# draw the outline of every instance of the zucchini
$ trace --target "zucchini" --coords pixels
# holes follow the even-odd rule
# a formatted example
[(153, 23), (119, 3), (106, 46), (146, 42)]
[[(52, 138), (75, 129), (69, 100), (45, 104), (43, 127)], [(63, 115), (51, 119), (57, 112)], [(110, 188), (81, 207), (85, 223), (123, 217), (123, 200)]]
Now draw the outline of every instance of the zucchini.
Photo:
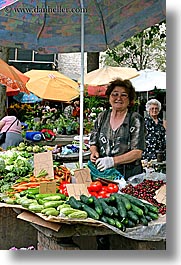
[(78, 210), (71, 207), (67, 207), (69, 208), (64, 208), (60, 209), (60, 213), (65, 214), (63, 215), (67, 216), (72, 213), (78, 211)]
[[(49, 196), (42, 199), (45, 201), (58, 201), (62, 200), (61, 197), (62, 196), (56, 195), (54, 196)], [(64, 201), (63, 200), (63, 202), (64, 202)]]
[(80, 200), (84, 203), (88, 205), (93, 204), (94, 200), (92, 196), (89, 196), (89, 197), (83, 194), (81, 195), (80, 196)]
[(131, 210), (127, 211), (128, 220), (129, 219), (131, 219), (133, 222), (137, 224), (138, 222), (139, 224), (139, 217), (132, 211)]
[(111, 217), (115, 214), (114, 213), (110, 206), (108, 206), (108, 205), (103, 198), (99, 198), (101, 199), (98, 199), (102, 207), (103, 211), (103, 213), (104, 213), (109, 216)]
[(44, 215), (51, 216), (58, 216), (59, 215), (59, 211), (55, 209), (50, 209), (44, 213), (46, 214)]
[(59, 211), (64, 208), (70, 208), (72, 207), (68, 204), (64, 203), (60, 205), (57, 207), (57, 211), (58, 209)]
[(46, 208), (41, 211), (42, 214), (46, 214), (47, 211), (51, 210), (55, 210), (57, 209), (52, 207), (50, 208)]
[(86, 219), (88, 215), (86, 211), (80, 210), (76, 210), (76, 211), (71, 213), (71, 214), (68, 215), (69, 218), (84, 219)]
[(139, 216), (143, 216), (143, 210), (137, 206), (132, 203), (131, 204), (131, 210), (137, 214)]
[(56, 208), (60, 205), (64, 203), (64, 201), (46, 201), (48, 202), (44, 202), (43, 207), (46, 208)]
[(60, 196), (62, 200), (66, 200), (66, 196), (65, 195), (60, 193), (55, 193), (45, 194), (41, 193), (43, 194), (35, 194), (35, 198), (38, 199), (44, 199), (46, 197), (56, 196)]
[(74, 197), (73, 196), (69, 197), (69, 200), (67, 201), (68, 205), (69, 203), (71, 207), (75, 209), (81, 209), (82, 207), (82, 202), (81, 202)]
[(28, 194), (34, 195), (39, 194), (39, 187), (35, 187), (37, 188), (28, 188), (26, 191), (27, 195)]
[(101, 216), (103, 214), (103, 210), (102, 206), (100, 202), (97, 198), (93, 196), (94, 204), (94, 208), (97, 213)]
[(83, 203), (82, 204), (82, 209), (87, 212), (88, 217), (89, 217), (95, 220), (99, 220), (99, 215), (94, 209), (87, 205)]
[(35, 203), (33, 204), (37, 204), (39, 203), (35, 200), (33, 199), (25, 199), (21, 201), (21, 205), (26, 208), (28, 208), (30, 204)]
[(43, 205), (35, 204), (30, 204), (28, 207), (29, 210), (36, 213), (42, 213), (40, 212), (44, 209)]

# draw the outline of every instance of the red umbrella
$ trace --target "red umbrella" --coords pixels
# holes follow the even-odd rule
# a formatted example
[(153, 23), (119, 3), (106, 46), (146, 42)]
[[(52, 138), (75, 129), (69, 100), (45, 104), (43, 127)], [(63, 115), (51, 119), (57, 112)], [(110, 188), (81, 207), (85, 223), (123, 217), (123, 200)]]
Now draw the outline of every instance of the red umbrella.
[(0, 83), (7, 86), (13, 89), (20, 89), (21, 92), (30, 93), (26, 87), (26, 82), (30, 79), (27, 77), (22, 73), (14, 67), (13, 66), (9, 66), (6, 62), (1, 59), (0, 60)]
[(107, 88), (106, 84), (105, 86), (96, 86), (88, 85), (86, 89), (89, 96), (95, 96), (104, 97), (106, 96), (105, 93), (107, 89)]
[(20, 90), (21, 89), (13, 89), (10, 87), (6, 87), (6, 96), (14, 96), (18, 94), (19, 94)]

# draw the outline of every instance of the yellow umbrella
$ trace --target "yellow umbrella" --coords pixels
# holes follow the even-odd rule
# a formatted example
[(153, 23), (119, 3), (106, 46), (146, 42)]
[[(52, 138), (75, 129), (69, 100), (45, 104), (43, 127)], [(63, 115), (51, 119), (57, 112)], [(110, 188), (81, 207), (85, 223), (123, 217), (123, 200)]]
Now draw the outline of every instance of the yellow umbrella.
[(84, 75), (84, 84), (92, 85), (95, 86), (102, 85), (106, 85), (111, 81), (116, 78), (129, 79), (133, 78), (140, 75), (139, 74), (138, 72), (135, 68), (123, 67), (119, 67), (105, 66), (105, 67), (97, 69), (88, 73)]
[(63, 101), (65, 102), (70, 101), (79, 96), (80, 92), (78, 83), (66, 76), (57, 71), (45, 70), (31, 70), (27, 72), (24, 74), (30, 78), (26, 85), (29, 91), (30, 91), (39, 97), (43, 99), (52, 100)]

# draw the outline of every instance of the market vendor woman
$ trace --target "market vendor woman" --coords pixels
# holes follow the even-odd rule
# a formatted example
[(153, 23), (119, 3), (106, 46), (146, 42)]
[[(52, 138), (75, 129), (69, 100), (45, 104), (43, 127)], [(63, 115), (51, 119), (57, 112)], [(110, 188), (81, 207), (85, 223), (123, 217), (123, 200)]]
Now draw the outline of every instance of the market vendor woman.
[(111, 108), (100, 113), (96, 121), (95, 122), (94, 129), (91, 134), (90, 139), (90, 152), (91, 150), (90, 160), (97, 165), (97, 169), (101, 171), (114, 167), (124, 176), (126, 180), (130, 177), (137, 174), (142, 173), (142, 167), (141, 163), (142, 153), (145, 147), (144, 140), (144, 119), (139, 113), (130, 111), (134, 101), (136, 95), (135, 90), (130, 80), (124, 80), (117, 78), (108, 85), (106, 92)]
[(19, 119), (18, 118), (18, 114), (16, 110), (12, 108), (8, 108), (7, 111), (7, 116), (3, 117), (0, 121), (0, 132), (6, 132), (7, 128), (8, 130), (6, 134), (6, 138), (5, 142), (0, 145), (1, 148), (5, 150), (9, 147), (12, 146), (18, 146), (20, 142), (23, 142), (22, 131), (21, 123)]

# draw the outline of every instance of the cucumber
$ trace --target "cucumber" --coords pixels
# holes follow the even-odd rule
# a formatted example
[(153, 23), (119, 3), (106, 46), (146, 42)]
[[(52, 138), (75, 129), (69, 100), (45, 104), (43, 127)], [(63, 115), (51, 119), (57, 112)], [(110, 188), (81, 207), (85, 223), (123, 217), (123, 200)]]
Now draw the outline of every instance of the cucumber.
[(80, 196), (80, 200), (84, 203), (88, 205), (93, 204), (94, 200), (92, 196), (89, 196), (89, 197), (83, 194), (81, 195)]
[(97, 198), (93, 196), (94, 204), (94, 208), (97, 213), (101, 216), (103, 214), (103, 210), (102, 206), (100, 202)]
[(107, 220), (107, 223), (113, 226), (116, 226), (116, 223), (114, 219), (110, 217), (106, 216)]
[(139, 217), (132, 211), (131, 210), (127, 211), (127, 213), (128, 219), (132, 219), (130, 220), (137, 224), (138, 222), (139, 224)]
[(94, 209), (87, 205), (83, 203), (82, 204), (82, 209), (87, 212), (88, 216), (89, 217), (95, 220), (99, 220), (99, 215)]
[(120, 194), (120, 197), (126, 209), (129, 210), (131, 209), (131, 204), (128, 198), (127, 198)]
[(127, 211), (124, 204), (119, 196), (116, 196), (117, 210), (118, 208), (119, 215), (120, 217), (125, 218), (127, 215)]
[(75, 209), (81, 209), (82, 207), (82, 202), (81, 202), (74, 197), (73, 196), (69, 197), (69, 200), (67, 201), (68, 205), (69, 203), (71, 207)]
[(127, 198), (130, 202), (139, 207), (144, 209), (144, 207), (145, 207), (143, 202), (137, 198), (129, 194), (125, 194), (127, 193), (123, 194), (122, 195)]
[(128, 224), (127, 222), (126, 227), (131, 228), (135, 227), (136, 225), (136, 223), (129, 219), (128, 220)]
[(124, 231), (126, 230), (126, 228), (124, 224), (122, 223), (117, 219), (115, 219), (115, 227), (116, 227), (121, 230)]
[(107, 203), (106, 203), (104, 199), (100, 198), (101, 199), (98, 199), (102, 207), (104, 213), (109, 216), (112, 217), (114, 214), (113, 209), (112, 211), (111, 207), (109, 207)]
[(145, 216), (141, 216), (143, 217), (140, 217), (140, 223), (144, 226), (148, 226), (148, 221)]
[(158, 213), (158, 208), (155, 206), (154, 205), (145, 203), (145, 205), (149, 212), (150, 211), (154, 213)]
[(121, 223), (125, 224), (126, 225), (127, 224), (129, 220), (127, 216), (126, 218), (122, 218)]
[(137, 206), (132, 203), (131, 204), (131, 210), (137, 214), (139, 216), (143, 216), (143, 210)]
[(148, 222), (152, 221), (152, 219), (149, 215), (145, 215), (145, 217)]
[(114, 214), (112, 214), (116, 217), (120, 216), (119, 215), (119, 212), (117, 208), (114, 206), (110, 206), (109, 204), (109, 208), (113, 211)]
[(150, 212), (149, 211), (147, 215), (151, 217), (153, 221), (154, 220), (159, 218), (157, 217), (159, 217), (157, 213)]

